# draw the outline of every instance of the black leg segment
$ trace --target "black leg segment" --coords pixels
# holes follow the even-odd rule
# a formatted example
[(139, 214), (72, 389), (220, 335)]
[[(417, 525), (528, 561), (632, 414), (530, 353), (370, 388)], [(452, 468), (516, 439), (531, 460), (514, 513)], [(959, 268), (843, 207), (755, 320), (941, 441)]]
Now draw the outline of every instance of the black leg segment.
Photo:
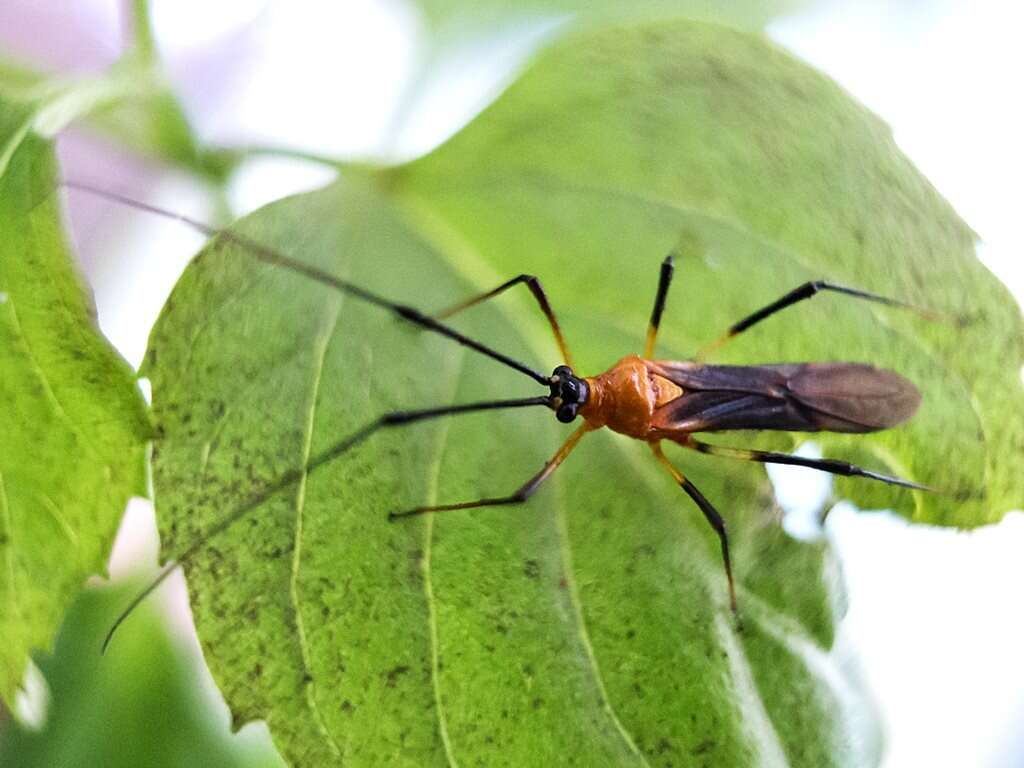
[(644, 357), (648, 359), (652, 358), (658, 331), (666, 301), (667, 294), (674, 274), (674, 260), (671, 253), (662, 262), (654, 305), (652, 311), (647, 334)]
[(450, 504), (419, 507), (406, 511), (389, 513), (389, 521), (430, 513), (483, 507), (511, 505), (523, 503), (533, 495), (538, 489), (554, 472), (590, 429), (585, 423), (575, 431), (552, 458), (542, 469), (528, 480), (513, 493), (507, 496), (484, 498), (473, 501)]
[(726, 523), (720, 514), (695, 486), (668, 459), (664, 454), (659, 443), (653, 442), (649, 444), (656, 458), (666, 468), (676, 481), (697, 505), (719, 538), (723, 561), (728, 583), (730, 607), (734, 615), (737, 614), (737, 604)]
[(905, 302), (865, 291), (836, 284), (823, 280), (817, 280), (804, 283), (776, 300), (745, 317), (730, 327), (726, 333), (699, 351), (695, 358), (700, 359), (718, 348), (730, 339), (769, 317), (799, 302), (810, 298), (825, 290), (880, 304), (908, 309), (934, 319), (938, 315)]
[(435, 319), (442, 320), (482, 302), (492, 298), (517, 285), (525, 283), (547, 319), (551, 327), (561, 354), (566, 365), (573, 367), (570, 353), (557, 319), (540, 281), (535, 275), (521, 274), (491, 290), (452, 306), (434, 315)]
[(506, 355), (462, 334), (412, 307), (391, 301), (355, 284), (284, 254), (233, 230), (215, 228), (190, 218), (85, 184), (65, 180), (64, 187), (83, 191), (157, 215), (180, 222), (211, 238), (218, 238), (236, 245), (258, 261), (285, 269), (344, 294), (351, 296), (389, 311), (400, 317), (425, 329), (446, 337), (461, 345), (493, 359), (528, 376), (544, 386), (550, 385), (549, 377)]
[(832, 459), (812, 459), (789, 454), (748, 449), (738, 449), (708, 444), (691, 438), (682, 444), (705, 454), (766, 463), (806, 467), (841, 476), (858, 476), (893, 485), (924, 491), (934, 491), (930, 487), (904, 479), (875, 472), (844, 461)]
[(692, 483), (689, 479), (684, 478), (680, 485), (684, 490), (699, 507), (707, 520), (718, 536), (724, 565), (728, 581), (731, 609), (735, 614), (737, 607), (734, 583), (732, 571), (728, 538), (725, 521), (714, 507)]

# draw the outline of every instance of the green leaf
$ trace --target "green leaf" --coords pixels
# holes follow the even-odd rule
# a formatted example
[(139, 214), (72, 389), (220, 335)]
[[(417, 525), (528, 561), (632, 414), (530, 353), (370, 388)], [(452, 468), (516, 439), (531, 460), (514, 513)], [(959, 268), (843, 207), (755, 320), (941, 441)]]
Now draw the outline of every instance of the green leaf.
[(49, 706), (44, 725), (38, 732), (11, 722), (7, 728), (0, 724), (0, 751), (6, 764), (27, 768), (60, 766), (64, 768), (136, 768), (141, 765), (151, 768), (210, 765), (233, 768), (282, 765), (265, 736), (251, 732), (230, 735), (224, 711), (213, 708), (217, 696), (201, 677), (195, 663), (174, 638), (152, 603), (141, 608), (132, 637), (119, 644), (115, 653), (103, 657), (97, 651), (112, 620), (131, 592), (128, 583), (116, 589), (85, 589), (67, 612), (52, 654), (39, 659), (39, 667), (49, 686)]
[(64, 612), (87, 576), (102, 570), (128, 496), (145, 493), (144, 448), (150, 429), (146, 410), (130, 369), (96, 330), (92, 302), (63, 241), (57, 202), (55, 163), (50, 145), (28, 131), (35, 114), (27, 107), (5, 102), (0, 109), (0, 425), (0, 638), (0, 699), (10, 704), (31, 650), (48, 647)]
[(507, 0), (418, 0), (429, 23), (436, 27), (462, 22), (475, 17), (493, 20), (504, 17), (515, 19), (530, 15), (553, 17), (571, 15), (585, 23), (609, 23), (633, 19), (678, 18), (720, 22), (751, 30), (761, 29), (770, 20), (807, 4), (805, 0), (746, 0), (728, 3), (714, 3), (703, 0), (642, 0), (630, 3), (572, 0), (531, 0), (513, 3)]
[[(186, 271), (153, 334), (148, 365), (162, 437), (153, 456), (158, 509), (168, 551), (181, 552), (253, 494), (268, 496), (255, 512), (207, 542), (185, 564), (206, 657), (239, 721), (266, 717), (283, 755), (296, 765), (347, 764), (671, 764), (835, 766), (877, 765), (880, 747), (869, 704), (832, 640), (844, 601), (827, 544), (792, 541), (781, 530), (761, 466), (673, 451), (671, 455), (728, 519), (746, 629), (738, 633), (729, 618), (717, 538), (643, 445), (611, 434), (592, 435), (525, 507), (457, 512), (388, 526), (388, 511), (512, 492), (550, 457), (568, 433), (544, 411), (500, 412), (389, 430), (284, 489), (265, 495), (268, 485), (385, 411), (535, 393), (532, 381), (357, 300), (250, 257), (233, 239), (221, 237)], [(888, 129), (829, 81), (758, 38), (696, 23), (617, 29), (567, 40), (541, 57), (506, 94), (446, 146), (407, 167), (349, 174), (336, 186), (271, 205), (238, 225), (245, 235), (385, 295), (431, 311), (524, 271), (542, 276), (583, 372), (594, 374), (641, 347), (659, 262), (669, 249), (682, 248), (659, 353), (680, 360), (745, 315), (806, 280), (826, 276), (969, 320), (945, 323), (828, 294), (794, 308), (731, 342), (720, 359), (751, 362), (858, 359), (898, 370), (917, 382), (925, 398), (910, 424), (875, 436), (819, 436), (829, 454), (947, 489), (949, 495), (924, 495), (850, 482), (842, 493), (894, 506), (923, 521), (969, 526), (989, 522), (1019, 503), (1021, 318), (1003, 288), (974, 258), (972, 233), (894, 146)], [(543, 370), (559, 361), (548, 328), (521, 294), (476, 307), (457, 319), (459, 329)], [(715, 437), (724, 444), (793, 447), (793, 437), (740, 434)]]

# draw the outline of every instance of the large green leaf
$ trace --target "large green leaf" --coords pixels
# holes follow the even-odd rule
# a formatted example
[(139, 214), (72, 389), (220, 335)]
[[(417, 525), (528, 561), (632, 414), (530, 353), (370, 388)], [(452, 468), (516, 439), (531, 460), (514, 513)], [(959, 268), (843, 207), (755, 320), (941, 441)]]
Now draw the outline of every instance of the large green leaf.
[[(698, 519), (676, 520), (679, 493), (649, 468), (645, 451), (606, 436), (590, 438), (553, 487), (521, 514), (451, 515), (400, 534), (382, 525), (380, 512), (440, 494), (466, 498), (514, 487), (558, 445), (557, 427), (536, 413), (463, 420), (386, 437), (288, 490), (190, 564), (207, 648), (240, 717), (269, 716), (284, 750), (296, 761), (318, 764), (343, 752), (357, 761), (427, 762), (430, 755), (480, 762), (663, 762), (869, 764), (876, 755), (871, 727), (850, 725), (857, 708), (827, 655), (832, 629), (827, 551), (786, 540), (772, 523), (760, 470), (676, 457), (729, 517), (740, 567), (747, 630), (736, 636), (724, 615), (714, 539)], [(925, 390), (925, 408), (909, 428), (870, 438), (827, 438), (826, 450), (940, 486), (943, 496), (914, 496), (851, 482), (842, 489), (862, 503), (891, 504), (920, 520), (967, 526), (988, 522), (1019, 502), (1021, 317), (1000, 287), (973, 259), (971, 233), (894, 149), (885, 129), (824, 80), (744, 37), (682, 24), (573, 41), (544, 57), (496, 106), (440, 152), (404, 168), (373, 174), (263, 212), (247, 224), (254, 236), (316, 261), (403, 300), (434, 307), (524, 269), (543, 275), (587, 373), (638, 347), (660, 255), (681, 242), (688, 248), (665, 326), (665, 356), (682, 357), (737, 317), (809, 277), (827, 275), (938, 308), (966, 322), (930, 324), (915, 316), (820, 299), (732, 344), (722, 359), (864, 358), (906, 372)], [(246, 496), (381, 409), (506, 394), (510, 375), (400, 326), (381, 328), (379, 313), (265, 268), (224, 247), (183, 282), (151, 358), (167, 435), (158, 467), (163, 498), (182, 518), (168, 522), (170, 543), (184, 545)], [(21, 186), (4, 183), (6, 223), (47, 213), (51, 167), (22, 148), (46, 146), (27, 136), (29, 112), (3, 111), (7, 141), (0, 163)], [(528, 303), (511, 299), (466, 318), (464, 328), (530, 360), (554, 361), (552, 347)], [(500, 424), (501, 447), (480, 443)], [(0, 304), (17, 294), (0, 282)]]
[(51, 147), (28, 130), (35, 112), (29, 107), (6, 103), (0, 105), (0, 425), (0, 638), (0, 698), (10, 705), (30, 651), (48, 647), (63, 614), (87, 575), (103, 570), (118, 523), (129, 495), (144, 493), (144, 444), (150, 432), (146, 409), (129, 368), (96, 330), (92, 303), (64, 244), (54, 190), (56, 176)]
[[(269, 498), (186, 562), (197, 625), (208, 661), (239, 721), (265, 717), (285, 757), (296, 764), (875, 765), (880, 745), (869, 706), (832, 640), (843, 599), (827, 544), (792, 541), (780, 529), (762, 467), (675, 452), (671, 455), (729, 520), (745, 627), (739, 632), (730, 620), (716, 538), (644, 446), (608, 433), (591, 436), (526, 507), (451, 513), (395, 525), (385, 523), (390, 510), (509, 492), (536, 470), (568, 434), (547, 412), (521, 411), (455, 418), (384, 433)], [(912, 424), (880, 435), (824, 440), (827, 450), (951, 490), (950, 496), (864, 495), (865, 482), (842, 487), (857, 500), (880, 499), (927, 521), (971, 525), (993, 520), (1023, 497), (1013, 458), (1021, 456), (1020, 317), (1002, 287), (974, 260), (972, 233), (893, 146), (888, 130), (830, 82), (759, 39), (693, 22), (623, 29), (568, 40), (540, 58), (494, 106), (434, 154), (403, 168), (350, 174), (331, 188), (273, 204), (238, 225), (246, 235), (381, 293), (430, 311), (523, 271), (541, 275), (587, 375), (640, 348), (660, 260), (670, 248), (683, 251), (663, 327), (662, 355), (681, 358), (746, 313), (811, 277), (847, 281), (957, 315), (970, 313), (970, 324), (933, 322), (831, 296), (815, 299), (736, 340), (721, 357), (752, 362), (811, 359), (869, 360), (899, 370), (920, 384), (925, 402)], [(255, 261), (229, 237), (203, 252), (179, 283), (153, 334), (148, 363), (162, 436), (153, 457), (158, 510), (168, 551), (180, 551), (252, 495), (384, 411), (536, 392), (529, 379), (295, 274)], [(463, 330), (543, 369), (557, 363), (556, 351), (537, 309), (520, 295), (475, 308), (457, 320)], [(759, 435), (717, 438), (734, 446), (766, 441)]]
[[(285, 757), (296, 764), (433, 764), (447, 760), (493, 764), (560, 764), (575, 754), (583, 765), (679, 761), (694, 753), (715, 764), (750, 765), (754, 755), (785, 753), (801, 765), (857, 764), (843, 724), (841, 692), (828, 688), (813, 661), (826, 667), (835, 609), (828, 593), (835, 575), (824, 545), (791, 542), (776, 528), (769, 492), (756, 469), (727, 475), (701, 460), (688, 467), (695, 482), (728, 513), (749, 627), (739, 636), (730, 622), (715, 539), (701, 517), (642, 447), (604, 434), (590, 438), (549, 486), (523, 509), (447, 515), (433, 520), (389, 526), (385, 513), (434, 499), (457, 500), (514, 489), (550, 456), (564, 432), (547, 411), (476, 416), (384, 434), (277, 495), (202, 550), (187, 566), (197, 624), (208, 662), (240, 722), (265, 716)], [(386, 409), (534, 393), (533, 382), (287, 272), (253, 265), (244, 253), (222, 242), (203, 254), (180, 282), (152, 338), (149, 367), (162, 437), (154, 452), (154, 479), (165, 541), (172, 552), (189, 543), (249, 495)], [(472, 290), (459, 255), (425, 238), (373, 182), (363, 179), (277, 204), (243, 223), (245, 233), (380, 291), (434, 308)], [(546, 338), (535, 352), (529, 322), (482, 307), (465, 320), (465, 329), (517, 355), (555, 361)], [(638, 338), (605, 321), (593, 327), (612, 349), (630, 349)], [(811, 699), (793, 716), (794, 697)]]

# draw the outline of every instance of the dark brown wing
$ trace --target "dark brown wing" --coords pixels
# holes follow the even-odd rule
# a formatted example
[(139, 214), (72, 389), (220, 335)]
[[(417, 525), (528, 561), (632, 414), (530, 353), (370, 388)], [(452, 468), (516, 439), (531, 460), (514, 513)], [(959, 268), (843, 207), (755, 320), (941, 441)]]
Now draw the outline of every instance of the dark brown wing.
[(910, 418), (919, 406), (920, 394), (912, 383), (894, 372), (864, 364), (840, 362), (739, 366), (707, 365), (685, 362), (658, 361), (649, 363), (653, 372), (665, 377), (683, 389), (684, 394), (656, 409), (652, 423), (654, 428), (687, 432), (749, 429), (864, 433), (892, 427)]

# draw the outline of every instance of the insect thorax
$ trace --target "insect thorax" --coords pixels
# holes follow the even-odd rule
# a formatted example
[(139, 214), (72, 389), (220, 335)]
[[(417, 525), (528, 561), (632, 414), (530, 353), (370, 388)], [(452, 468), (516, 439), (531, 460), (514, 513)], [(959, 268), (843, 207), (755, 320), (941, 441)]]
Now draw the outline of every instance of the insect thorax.
[(644, 439), (648, 437), (657, 396), (649, 369), (640, 357), (632, 355), (622, 359), (607, 371), (595, 377), (585, 379), (589, 387), (590, 395), (588, 402), (580, 408), (580, 414), (591, 424), (596, 427), (606, 426), (614, 431), (633, 437)]

